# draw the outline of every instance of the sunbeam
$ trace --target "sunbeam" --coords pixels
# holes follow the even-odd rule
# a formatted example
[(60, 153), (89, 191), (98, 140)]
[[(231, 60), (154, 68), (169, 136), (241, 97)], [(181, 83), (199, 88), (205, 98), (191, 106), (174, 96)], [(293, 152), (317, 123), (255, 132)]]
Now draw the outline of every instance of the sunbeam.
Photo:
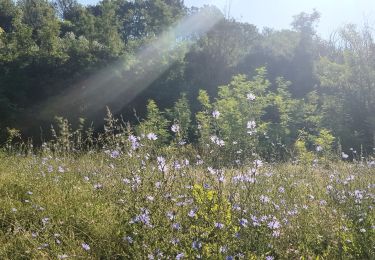
[(105, 107), (110, 106), (111, 110), (115, 112), (119, 111), (153, 83), (156, 79), (169, 69), (172, 64), (177, 61), (180, 55), (184, 55), (199, 37), (211, 29), (222, 17), (208, 13), (207, 11), (201, 11), (186, 17), (185, 17), (174, 27), (166, 31), (153, 42), (141, 48), (134, 58), (123, 61), (119, 61), (98, 72), (94, 75), (67, 90), (65, 94), (60, 95), (39, 106), (39, 113), (41, 121), (50, 120), (56, 115), (68, 116), (74, 113), (75, 116), (79, 115), (89, 119), (97, 119), (102, 116)]

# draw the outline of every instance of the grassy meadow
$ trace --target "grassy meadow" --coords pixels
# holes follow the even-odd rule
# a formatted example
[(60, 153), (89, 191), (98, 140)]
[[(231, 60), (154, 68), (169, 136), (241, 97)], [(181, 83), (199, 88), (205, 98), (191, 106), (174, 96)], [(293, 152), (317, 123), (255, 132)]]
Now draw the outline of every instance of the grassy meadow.
[[(367, 1), (257, 1), (128, 0), (0, 0), (0, 259), (116, 259), (217, 259), (221, 260), (248, 259), (273, 260), (285, 259), (314, 260), (348, 259), (375, 260), (375, 31), (371, 23), (375, 5)], [(282, 28), (287, 15), (312, 2), (325, 13), (313, 9), (292, 16), (286, 28)], [(367, 5), (364, 24), (344, 24)], [(265, 25), (278, 24), (277, 28), (263, 27), (255, 22), (258, 16)], [(342, 19), (342, 28), (333, 28), (335, 19)], [(244, 16), (230, 13), (238, 8)], [(333, 30), (329, 37), (323, 36), (328, 30)]]
[(0, 153), (0, 259), (375, 259), (375, 219), (374, 208), (375, 170), (372, 164), (339, 162), (327, 164), (308, 165), (287, 163), (269, 164), (256, 160), (243, 166), (212, 168), (202, 157), (189, 152), (189, 144), (173, 149), (155, 149), (152, 138), (129, 141), (127, 149), (112, 149), (92, 151), (85, 153), (53, 153), (47, 148), (33, 154)]

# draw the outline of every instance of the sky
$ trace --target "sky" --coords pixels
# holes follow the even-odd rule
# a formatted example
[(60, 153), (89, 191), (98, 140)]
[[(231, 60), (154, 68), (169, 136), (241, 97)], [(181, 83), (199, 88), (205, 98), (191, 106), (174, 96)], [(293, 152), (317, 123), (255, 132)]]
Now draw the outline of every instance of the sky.
[[(375, 28), (375, 0), (185, 0), (185, 5), (189, 7), (192, 6), (202, 6), (206, 4), (215, 5), (222, 11), (227, 10), (226, 6), (230, 3), (230, 17), (234, 18), (242, 22), (247, 22), (256, 25), (260, 30), (264, 27), (268, 27), (276, 29), (289, 29), (293, 16), (303, 11), (311, 13), (314, 8), (321, 13), (321, 18), (317, 30), (319, 35), (327, 39), (331, 33), (343, 25), (348, 23), (352, 23), (362, 25), (366, 22), (370, 26)], [(99, 2), (96, 0), (81, 0), (80, 2), (86, 4)]]

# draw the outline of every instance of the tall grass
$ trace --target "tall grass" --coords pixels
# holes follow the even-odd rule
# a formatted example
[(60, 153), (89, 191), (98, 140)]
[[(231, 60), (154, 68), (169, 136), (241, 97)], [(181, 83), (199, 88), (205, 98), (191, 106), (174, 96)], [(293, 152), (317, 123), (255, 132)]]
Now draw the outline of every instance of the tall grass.
[(47, 148), (57, 143), (46, 144), (39, 153), (0, 153), (0, 259), (160, 259), (236, 259), (318, 259), (375, 259), (374, 170), (371, 164), (339, 162), (321, 165), (269, 164), (259, 161), (236, 167), (214, 167), (205, 161), (205, 157), (187, 145), (159, 147), (154, 139), (130, 134), (126, 137), (118, 136), (124, 143), (108, 144), (105, 148), (76, 153), (72, 150)]

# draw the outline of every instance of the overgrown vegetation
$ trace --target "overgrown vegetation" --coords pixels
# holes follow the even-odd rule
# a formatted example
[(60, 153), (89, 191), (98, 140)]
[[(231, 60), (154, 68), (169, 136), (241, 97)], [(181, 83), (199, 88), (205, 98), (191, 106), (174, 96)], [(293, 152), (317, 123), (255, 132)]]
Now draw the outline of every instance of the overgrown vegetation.
[(275, 259), (306, 258), (336, 259), (341, 258), (370, 259), (374, 258), (373, 170), (363, 165), (336, 164), (327, 169), (321, 167), (307, 168), (295, 165), (264, 166), (242, 167), (235, 170), (207, 168), (207, 164), (201, 164), (200, 159), (187, 159), (173, 155), (165, 155), (165, 165), (154, 157), (138, 152), (131, 157), (121, 153), (117, 158), (112, 150), (110, 154), (98, 153), (87, 155), (78, 159), (60, 157), (16, 158), (2, 155), (1, 163), (0, 254), (2, 259), (47, 258), (59, 259), (92, 258), (118, 259), (171, 258), (245, 258)]
[[(375, 257), (374, 162), (372, 157), (354, 157), (356, 162), (346, 162), (349, 155), (334, 150), (334, 138), (328, 130), (322, 129), (315, 133), (299, 132), (293, 151), (278, 149), (272, 141), (275, 136), (267, 134), (271, 124), (262, 121), (269, 99), (279, 98), (266, 91), (269, 82), (264, 78), (264, 69), (260, 69), (257, 76), (250, 82), (241, 76), (234, 78), (231, 84), (221, 87), (218, 98), (211, 103), (206, 92), (201, 91), (199, 97), (202, 109), (196, 114), (198, 125), (191, 124), (188, 104), (184, 95), (167, 113), (161, 112), (154, 101), (150, 101), (147, 107), (147, 116), (135, 126), (113, 116), (108, 108), (103, 133), (97, 136), (82, 126), (73, 131), (67, 119), (57, 118), (57, 127), (52, 128), (54, 138), (38, 148), (19, 140), (19, 132), (11, 129), (7, 145), (0, 155), (0, 201), (0, 257), (5, 259), (46, 258), (163, 259), (167, 258), (262, 259), (318, 258), (325, 259), (371, 259)], [(281, 156), (287, 156), (289, 162), (280, 163)], [(188, 136), (195, 136), (196, 141), (192, 143)], [(312, 151), (307, 148), (311, 145), (316, 148)]]
[[(140, 117), (145, 117), (147, 100), (152, 99), (163, 109), (170, 107), (184, 92), (194, 114), (201, 107), (197, 99), (200, 89), (204, 89), (212, 97), (218, 97), (218, 86), (228, 84), (234, 75), (240, 74), (252, 79), (258, 67), (266, 66), (268, 83), (266, 92), (275, 96), (266, 100), (274, 105), (267, 112), (267, 122), (273, 125), (272, 129), (278, 128), (280, 142), (292, 144), (302, 135), (297, 130), (311, 131), (328, 129), (344, 149), (362, 150), (365, 155), (371, 154), (374, 146), (375, 121), (374, 116), (374, 45), (371, 27), (360, 29), (353, 25), (347, 25), (337, 31), (329, 40), (321, 39), (315, 31), (320, 15), (317, 11), (295, 15), (291, 29), (278, 31), (267, 28), (261, 32), (253, 25), (228, 19), (215, 7), (193, 8), (189, 9), (179, 0), (101, 1), (95, 5), (84, 6), (73, 0), (59, 0), (52, 2), (45, 0), (28, 0), (22, 1), (0, 0), (0, 130), (5, 137), (6, 127), (20, 129), (27, 136), (33, 136), (35, 141), (40, 141), (40, 125), (47, 134), (49, 125), (55, 115), (67, 118), (73, 122), (80, 116), (88, 122), (94, 121), (97, 125), (94, 130), (100, 129), (101, 119), (106, 107), (111, 107), (116, 115), (123, 114), (126, 121), (136, 122), (133, 115), (134, 107)], [(196, 29), (181, 27), (181, 22), (200, 14)], [(290, 124), (294, 126), (280, 135), (281, 129)], [(219, 95), (236, 95), (223, 89)], [(212, 25), (204, 30), (200, 28), (210, 21)], [(283, 112), (281, 118), (277, 111)], [(171, 33), (167, 38), (165, 32)]]
[[(53, 3), (43, 0), (0, 0), (0, 126), (2, 135), (0, 147), (0, 259), (9, 259), (311, 259), (375, 259), (374, 171), (375, 157), (374, 41), (369, 27), (362, 31), (347, 25), (329, 42), (319, 38), (314, 31), (319, 12), (294, 16), (293, 30), (276, 31), (269, 29), (259, 32), (255, 26), (227, 19), (214, 7), (187, 9), (180, 0), (103, 1), (94, 6), (83, 6), (72, 0), (59, 0)], [(181, 32), (193, 24), (207, 25), (187, 33)], [(103, 121), (97, 120), (100, 113), (107, 113)]]

